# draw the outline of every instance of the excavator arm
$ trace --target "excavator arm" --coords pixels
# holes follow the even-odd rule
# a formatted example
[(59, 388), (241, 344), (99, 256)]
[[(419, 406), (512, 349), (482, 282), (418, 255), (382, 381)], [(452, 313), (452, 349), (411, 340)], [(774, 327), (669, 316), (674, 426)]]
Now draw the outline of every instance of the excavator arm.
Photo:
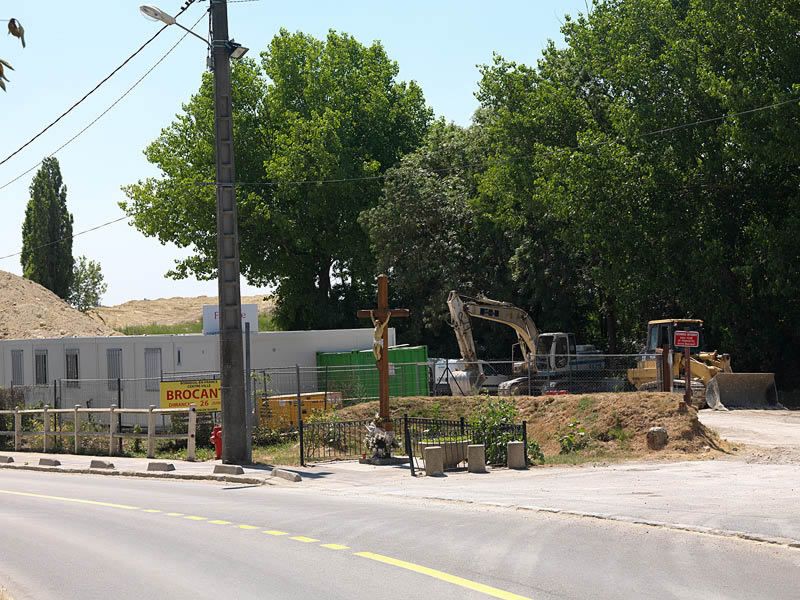
[(536, 341), (539, 335), (538, 329), (528, 314), (523, 310), (511, 304), (482, 297), (470, 298), (451, 290), (447, 302), (451, 317), (451, 321), (466, 368), (474, 374), (476, 383), (483, 374), (476, 352), (470, 318), (475, 317), (500, 323), (511, 327), (517, 335), (526, 363), (535, 369), (536, 360)]

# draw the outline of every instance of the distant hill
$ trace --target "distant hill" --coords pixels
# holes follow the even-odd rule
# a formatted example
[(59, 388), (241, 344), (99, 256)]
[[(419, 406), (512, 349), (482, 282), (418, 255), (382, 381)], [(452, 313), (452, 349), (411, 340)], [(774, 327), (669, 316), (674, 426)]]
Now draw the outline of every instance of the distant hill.
[(49, 290), (34, 282), (4, 271), (0, 271), (0, 339), (36, 339), (81, 336), (102, 336), (119, 335), (113, 328), (73, 308)]
[[(155, 299), (132, 300), (119, 305), (107, 307), (100, 307), (90, 312), (91, 316), (101, 321), (111, 328), (119, 330), (157, 325), (162, 326), (172, 326), (195, 323), (202, 319), (202, 306), (208, 304), (214, 304), (218, 302), (217, 297), (207, 296), (179, 297)], [(242, 304), (258, 304), (260, 315), (270, 315), (275, 304), (265, 295), (242, 297)]]

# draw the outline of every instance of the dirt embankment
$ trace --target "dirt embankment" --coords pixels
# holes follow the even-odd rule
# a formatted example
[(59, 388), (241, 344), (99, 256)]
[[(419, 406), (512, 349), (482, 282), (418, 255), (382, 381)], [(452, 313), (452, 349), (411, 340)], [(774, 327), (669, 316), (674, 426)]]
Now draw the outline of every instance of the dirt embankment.
[(80, 336), (102, 336), (117, 335), (114, 329), (73, 308), (49, 290), (34, 282), (4, 271), (0, 271), (0, 339), (35, 339)]
[[(506, 399), (517, 404), (519, 421), (526, 420), (529, 439), (537, 441), (547, 457), (560, 457), (553, 462), (565, 461), (631, 459), (638, 458), (667, 458), (710, 457), (731, 451), (731, 446), (712, 430), (701, 423), (694, 408), (684, 413), (678, 412), (679, 394), (633, 392), (539, 397), (515, 397)], [(452, 419), (463, 416), (468, 419), (480, 406), (491, 400), (485, 397), (414, 397), (410, 398), (391, 398), (393, 416), (401, 417), (405, 412), (411, 416)], [(338, 413), (342, 419), (363, 419), (373, 417), (377, 410), (377, 402), (369, 402), (341, 409)], [(662, 450), (656, 451), (648, 449), (646, 437), (647, 430), (655, 426), (665, 427), (669, 436), (668, 445)], [(560, 439), (570, 435), (572, 440), (583, 447), (563, 454)]]
[[(202, 319), (202, 313), (203, 305), (218, 303), (217, 297), (211, 296), (198, 296), (196, 297), (179, 297), (155, 299), (132, 300), (119, 305), (107, 307), (100, 307), (90, 312), (90, 314), (110, 327), (117, 329), (155, 325), (177, 325), (196, 322)], [(275, 306), (272, 300), (262, 294), (257, 296), (243, 296), (241, 300), (243, 304), (257, 304), (259, 308), (259, 314), (270, 314)]]

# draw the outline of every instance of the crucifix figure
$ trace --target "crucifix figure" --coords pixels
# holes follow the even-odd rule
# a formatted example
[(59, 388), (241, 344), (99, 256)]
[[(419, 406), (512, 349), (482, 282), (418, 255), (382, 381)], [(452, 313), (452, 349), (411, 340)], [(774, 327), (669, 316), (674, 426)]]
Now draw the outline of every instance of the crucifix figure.
[(357, 314), (358, 318), (370, 318), (374, 327), (373, 353), (375, 357), (379, 375), (379, 401), (380, 407), (379, 416), (383, 430), (392, 431), (392, 424), (389, 407), (389, 364), (388, 341), (388, 326), (390, 318), (403, 318), (409, 316), (409, 311), (405, 309), (390, 309), (388, 302), (388, 277), (382, 274), (378, 276), (377, 308), (369, 310), (359, 310)]

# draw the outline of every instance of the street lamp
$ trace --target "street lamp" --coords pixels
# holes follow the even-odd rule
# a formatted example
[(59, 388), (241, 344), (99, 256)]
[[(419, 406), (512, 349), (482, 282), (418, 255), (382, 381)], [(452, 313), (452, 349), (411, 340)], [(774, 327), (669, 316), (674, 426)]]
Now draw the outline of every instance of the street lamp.
[(218, 291), (220, 323), (220, 367), (223, 433), (222, 459), (224, 463), (249, 464), (252, 460), (248, 434), (244, 379), (244, 361), (242, 341), (238, 216), (235, 195), (235, 177), (233, 141), (232, 94), (230, 59), (243, 57), (248, 50), (228, 37), (227, 0), (210, 0), (210, 11), (212, 27), (212, 38), (210, 42), (178, 23), (176, 18), (151, 5), (144, 5), (139, 8), (145, 17), (170, 25), (177, 25), (205, 42), (211, 50), (214, 83), (217, 251)]

